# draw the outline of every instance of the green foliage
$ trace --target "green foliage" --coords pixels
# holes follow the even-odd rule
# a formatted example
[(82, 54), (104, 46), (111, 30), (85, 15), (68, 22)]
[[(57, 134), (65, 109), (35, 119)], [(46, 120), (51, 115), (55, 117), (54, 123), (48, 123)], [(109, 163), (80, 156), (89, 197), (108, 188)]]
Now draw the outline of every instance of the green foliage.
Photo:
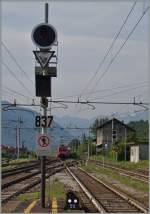
[(86, 166), (82, 166), (83, 169), (90, 173), (92, 173), (96, 172), (96, 174), (102, 174), (110, 178), (111, 179), (117, 180), (118, 181), (123, 184), (128, 185), (126, 186), (132, 187), (145, 193), (148, 193), (149, 189), (149, 187), (148, 183), (143, 182), (135, 180), (129, 177), (125, 177), (115, 172), (114, 170), (101, 167), (94, 166), (96, 165), (94, 164), (89, 164)]
[(92, 133), (96, 138), (96, 132), (98, 127), (103, 124), (107, 121), (110, 120), (106, 117), (100, 117), (99, 119), (97, 118), (94, 122), (91, 128)]
[(136, 141), (143, 142), (148, 142), (149, 140), (149, 124), (147, 119), (147, 121), (141, 120), (139, 121), (132, 121), (129, 123), (128, 124), (131, 128), (135, 129), (136, 133)]
[(77, 140), (76, 138), (72, 140), (68, 145), (71, 149), (71, 152), (76, 152), (79, 146), (80, 146), (80, 142), (78, 138)]
[[(137, 169), (143, 169), (148, 170), (149, 168), (149, 160), (142, 160), (136, 163), (128, 161), (116, 161), (116, 158), (115, 160), (114, 155), (112, 159), (111, 156), (105, 155), (105, 162), (109, 164), (109, 163), (112, 164), (117, 165), (115, 166), (120, 166), (122, 168), (130, 170)], [(89, 158), (92, 160), (96, 160), (103, 161), (103, 156), (101, 155), (94, 155)], [(115, 154), (112, 149), (111, 153), (114, 154)]]

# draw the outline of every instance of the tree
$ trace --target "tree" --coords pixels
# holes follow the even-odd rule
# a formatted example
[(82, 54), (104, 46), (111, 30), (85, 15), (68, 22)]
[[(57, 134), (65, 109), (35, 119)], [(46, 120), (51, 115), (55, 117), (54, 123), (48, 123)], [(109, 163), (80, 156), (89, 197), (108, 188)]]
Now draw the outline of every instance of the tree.
[(75, 139), (72, 140), (68, 145), (71, 149), (72, 152), (78, 151), (77, 150), (80, 145), (80, 141), (79, 140), (75, 138)]
[(96, 137), (97, 128), (109, 120), (108, 117), (101, 117), (98, 119), (99, 118), (96, 119), (91, 127), (91, 131), (94, 136)]
[(132, 121), (127, 124), (136, 131), (136, 141), (147, 142), (149, 141), (149, 124), (147, 119), (147, 121), (142, 120), (138, 121)]

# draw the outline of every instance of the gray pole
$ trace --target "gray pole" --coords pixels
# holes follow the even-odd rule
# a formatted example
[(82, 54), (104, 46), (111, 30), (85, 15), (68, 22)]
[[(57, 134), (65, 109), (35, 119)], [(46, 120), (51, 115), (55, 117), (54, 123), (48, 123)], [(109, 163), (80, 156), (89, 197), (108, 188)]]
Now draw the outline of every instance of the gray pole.
[[(45, 194), (46, 178), (45, 180), (46, 174), (46, 158), (47, 157), (43, 156), (41, 158), (41, 207), (44, 208), (45, 208)], [(45, 23), (48, 23), (48, 3), (45, 3)], [(42, 104), (43, 112), (43, 116), (46, 116), (47, 114), (47, 106), (43, 105)], [(42, 134), (46, 133), (46, 129), (42, 127)], [(43, 71), (43, 75), (45, 75), (45, 71)]]
[(19, 159), (20, 151), (20, 120), (18, 117), (17, 126), (17, 159)]
[(112, 119), (112, 146), (113, 144), (113, 128), (114, 130), (113, 118)]
[(89, 162), (90, 152), (90, 130), (89, 128), (89, 133), (88, 146), (88, 160)]
[(125, 162), (126, 160), (126, 126), (125, 128)]

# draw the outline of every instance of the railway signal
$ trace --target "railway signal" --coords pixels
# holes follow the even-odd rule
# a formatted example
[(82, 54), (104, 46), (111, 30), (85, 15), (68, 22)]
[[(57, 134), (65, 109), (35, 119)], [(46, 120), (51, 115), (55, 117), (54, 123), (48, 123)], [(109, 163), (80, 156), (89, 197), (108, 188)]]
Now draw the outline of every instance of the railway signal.
[(38, 62), (41, 66), (43, 69), (47, 66), (50, 60), (53, 56), (54, 55), (54, 51), (33, 51), (34, 54)]
[[(43, 115), (41, 118), (37, 117), (36, 120), (36, 125), (42, 127), (41, 134), (47, 133), (46, 132), (46, 128), (51, 125), (50, 124), (51, 122), (47, 122), (48, 120), (47, 113), (48, 101), (47, 97), (51, 97), (51, 77), (55, 77), (56, 75), (56, 67), (52, 69), (49, 70), (50, 67), (48, 67), (50, 62), (51, 58), (56, 57), (57, 60), (57, 56), (54, 56), (55, 51), (50, 50), (57, 40), (57, 34), (55, 29), (52, 25), (48, 24), (48, 3), (46, 3), (45, 6), (45, 23), (39, 24), (34, 27), (32, 31), (31, 37), (33, 42), (40, 50), (38, 51), (33, 51), (34, 54), (36, 59), (40, 65), (41, 67), (35, 67), (36, 95), (37, 97), (41, 97), (41, 101), (40, 101), (42, 109), (43, 109)], [(41, 207), (45, 208), (45, 187), (46, 165), (46, 155), (50, 155), (50, 154), (47, 149), (50, 144), (48, 144), (48, 137), (45, 136), (38, 139), (41, 143), (37, 145), (37, 151), (43, 151), (40, 153), (36, 152), (41, 156)], [(37, 73), (37, 68), (38, 68), (39, 73), (38, 71)], [(43, 146), (41, 145), (46, 145), (48, 146)], [(52, 118), (51, 116), (51, 120), (52, 122)], [(51, 64), (53, 63), (52, 61)]]
[(41, 49), (50, 49), (52, 45), (56, 42), (57, 38), (57, 34), (55, 28), (51, 25), (47, 23), (42, 23), (38, 25), (37, 25), (33, 28), (31, 36), (32, 38), (33, 43)]

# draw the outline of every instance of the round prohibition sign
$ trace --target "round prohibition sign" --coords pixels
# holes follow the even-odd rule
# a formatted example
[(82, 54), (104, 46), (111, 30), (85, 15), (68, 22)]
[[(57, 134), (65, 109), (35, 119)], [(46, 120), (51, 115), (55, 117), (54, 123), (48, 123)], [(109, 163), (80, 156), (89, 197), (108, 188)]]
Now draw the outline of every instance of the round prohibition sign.
[(38, 141), (38, 144), (42, 147), (47, 147), (50, 143), (50, 141), (48, 137), (46, 136), (41, 136)]

